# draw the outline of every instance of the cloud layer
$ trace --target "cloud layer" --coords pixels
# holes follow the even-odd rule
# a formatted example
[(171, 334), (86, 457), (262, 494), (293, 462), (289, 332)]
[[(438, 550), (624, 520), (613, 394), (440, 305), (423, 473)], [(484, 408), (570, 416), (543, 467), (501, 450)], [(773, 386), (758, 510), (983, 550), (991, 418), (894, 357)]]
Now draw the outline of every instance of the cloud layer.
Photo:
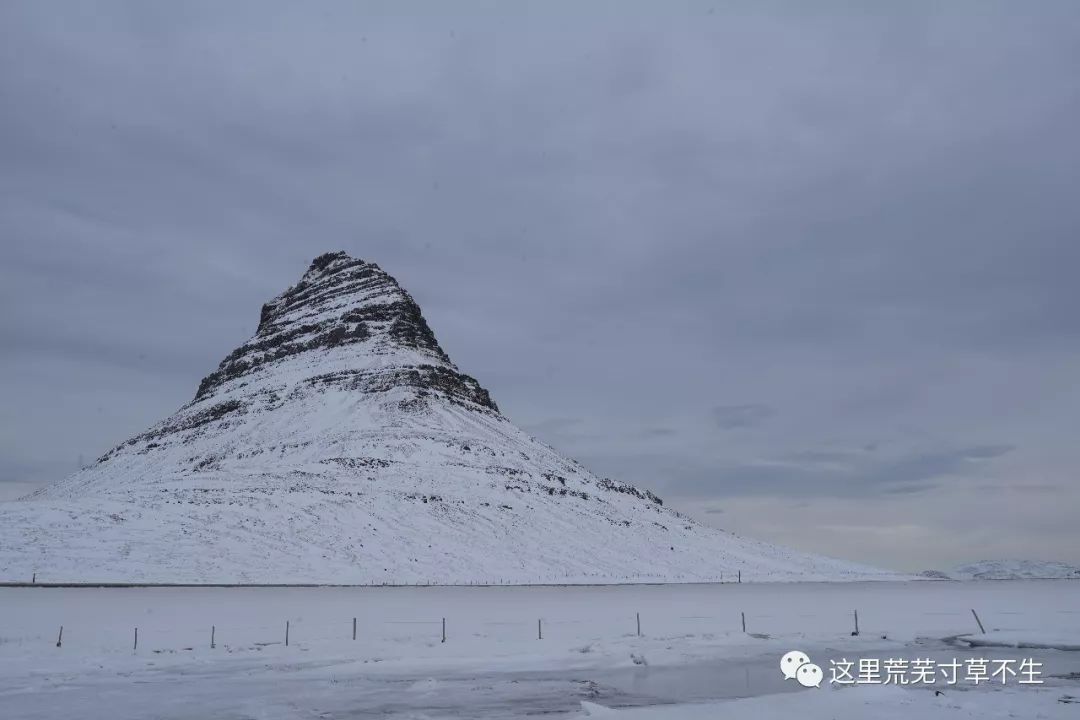
[[(187, 401), (201, 377), (254, 329), (260, 304), (296, 280), (312, 256), (338, 248), (382, 264), (417, 297), (443, 345), (461, 367), (484, 382), (510, 418), (599, 471), (667, 492), (671, 501), (716, 523), (735, 516), (704, 511), (743, 504), (741, 531), (843, 555), (852, 513), (868, 518), (864, 558), (904, 567), (928, 562), (918, 546), (903, 555), (892, 540), (914, 528), (943, 564), (998, 552), (1077, 562), (1080, 536), (1052, 520), (1062, 505), (1077, 506), (1080, 331), (1080, 211), (1074, 198), (1080, 183), (1080, 13), (1073, 4), (906, 4), (868, 9), (741, 5), (548, 5), (528, 11), (484, 4), (432, 5), (128, 3), (56, 6), (11, 1), (0, 6), (0, 211), (4, 260), (0, 267), (0, 487), (26, 486), (60, 476)], [(776, 530), (792, 502), (806, 503), (799, 529)], [(980, 493), (978, 514), (966, 513), (963, 489)], [(996, 528), (992, 547), (979, 540), (986, 527)]]

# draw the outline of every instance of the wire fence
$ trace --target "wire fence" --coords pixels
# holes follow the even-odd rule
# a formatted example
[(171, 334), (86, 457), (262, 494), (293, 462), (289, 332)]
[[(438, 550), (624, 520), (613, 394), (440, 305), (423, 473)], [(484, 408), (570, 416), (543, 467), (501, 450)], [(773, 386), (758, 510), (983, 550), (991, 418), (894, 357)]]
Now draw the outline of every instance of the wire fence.
[(44, 628), (0, 628), (0, 653), (47, 647), (69, 652), (169, 652), (201, 649), (226, 651), (257, 650), (269, 647), (340, 650), (373, 645), (448, 644), (495, 645), (535, 642), (581, 643), (637, 637), (679, 639), (744, 634), (757, 637), (796, 636), (943, 637), (999, 630), (1043, 631), (1048, 628), (1080, 634), (1080, 609), (995, 609), (982, 613), (973, 608), (933, 610), (848, 610), (808, 611), (796, 607), (787, 612), (728, 609), (711, 615), (654, 607), (644, 612), (589, 612), (587, 617), (544, 616), (486, 617), (473, 613), (433, 618), (355, 616), (330, 618), (300, 615), (246, 622), (234, 617), (211, 622), (170, 620), (167, 613), (130, 622), (77, 620), (65, 625), (59, 621), (51, 633)]

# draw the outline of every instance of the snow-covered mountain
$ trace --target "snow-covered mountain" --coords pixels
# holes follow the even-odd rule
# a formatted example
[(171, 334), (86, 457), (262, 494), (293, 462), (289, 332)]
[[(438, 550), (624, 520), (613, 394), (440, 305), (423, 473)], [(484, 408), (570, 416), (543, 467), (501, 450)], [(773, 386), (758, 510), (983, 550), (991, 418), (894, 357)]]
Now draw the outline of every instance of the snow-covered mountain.
[(958, 566), (947, 573), (952, 578), (958, 580), (990, 579), (994, 580), (1011, 579), (1080, 579), (1080, 567), (1060, 562), (1025, 560), (985, 560)]
[(156, 426), (110, 450), (94, 465), (23, 500), (0, 504), (0, 580), (88, 581), (204, 583), (395, 583), (688, 581), (730, 579), (740, 570), (744, 580), (888, 579), (896, 576), (846, 562), (803, 554), (702, 526), (667, 508), (651, 492), (597, 476), (513, 426), (479, 382), (458, 370), (440, 347), (412, 297), (378, 266), (335, 252), (316, 259), (299, 282), (263, 307), (257, 331), (202, 381), (193, 400)]

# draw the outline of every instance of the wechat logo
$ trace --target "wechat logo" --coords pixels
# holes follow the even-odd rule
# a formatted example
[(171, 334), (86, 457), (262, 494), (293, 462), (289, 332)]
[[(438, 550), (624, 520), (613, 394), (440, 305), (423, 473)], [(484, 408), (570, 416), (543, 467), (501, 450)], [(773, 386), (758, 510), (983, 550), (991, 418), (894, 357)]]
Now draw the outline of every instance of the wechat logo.
[(782, 656), (780, 663), (780, 668), (785, 680), (794, 679), (805, 688), (819, 687), (823, 677), (822, 669), (817, 665), (812, 663), (806, 653), (799, 651), (791, 651)]

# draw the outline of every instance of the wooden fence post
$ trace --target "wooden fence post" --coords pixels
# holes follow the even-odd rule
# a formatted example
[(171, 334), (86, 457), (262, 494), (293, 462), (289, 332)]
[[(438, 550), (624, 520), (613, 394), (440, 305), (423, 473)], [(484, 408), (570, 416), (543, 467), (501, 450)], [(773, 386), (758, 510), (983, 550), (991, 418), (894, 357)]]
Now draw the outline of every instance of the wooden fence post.
[(61, 625), (60, 628), (57, 642), (56, 643), (56, 647), (60, 648), (62, 645), (63, 625)]
[(212, 625), (211, 640), (210, 648), (213, 649), (215, 648), (215, 644), (216, 626)]
[(745, 612), (741, 612), (742, 630), (745, 634), (746, 630), (746, 625)]
[(640, 612), (636, 613), (637, 629), (637, 636), (640, 637), (641, 633)]
[(137, 650), (138, 642), (138, 629), (139, 628), (135, 627), (134, 638), (134, 643), (133, 650)]
[(737, 575), (737, 579), (738, 583), (741, 583), (741, 570), (739, 570)]
[(355, 616), (352, 620), (352, 640), (354, 641), (356, 640), (357, 626), (357, 620)]
[(858, 636), (860, 633), (859, 628), (859, 624), (857, 608), (854, 611), (854, 631), (851, 636)]
[(971, 608), (971, 611), (977, 623), (982, 634), (986, 634), (984, 627), (975, 610)]
[(285, 634), (285, 646), (287, 647), (289, 644), (289, 622), (287, 619), (286, 623)]
[(442, 620), (442, 637), (441, 642), (444, 643), (446, 642), (446, 621), (445, 616)]
[(542, 619), (538, 619), (538, 640), (542, 640)]

